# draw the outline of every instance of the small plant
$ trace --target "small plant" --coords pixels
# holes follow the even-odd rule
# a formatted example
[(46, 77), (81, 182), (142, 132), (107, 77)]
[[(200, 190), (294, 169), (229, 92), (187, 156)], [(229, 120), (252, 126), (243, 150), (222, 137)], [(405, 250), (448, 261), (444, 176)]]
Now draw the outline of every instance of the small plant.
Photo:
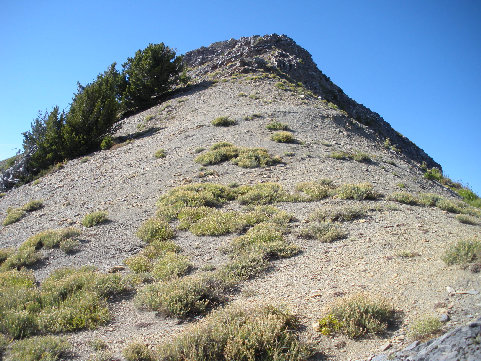
[(399, 183), (397, 183), (396, 186), (401, 189), (405, 189), (406, 188), (406, 184), (401, 182)]
[(456, 218), (459, 222), (464, 224), (475, 225), (479, 224), (479, 222), (473, 217), (468, 216), (463, 214), (458, 214), (460, 215), (456, 215)]
[(306, 182), (300, 183), (296, 185), (296, 189), (298, 192), (302, 192), (308, 195), (309, 198), (307, 200), (311, 201), (315, 201), (320, 200), (326, 198), (332, 194), (334, 188), (332, 180), (327, 179), (322, 179), (318, 181)]
[(271, 141), (272, 140), (279, 143), (294, 143), (297, 141), (296, 140), (291, 132), (287, 131), (277, 131), (279, 132), (275, 132), (271, 137)]
[(19, 221), (24, 217), (26, 213), (23, 209), (19, 208), (11, 208), (7, 209), (7, 214), (3, 222), (3, 225), (6, 226), (15, 223)]
[(389, 196), (389, 200), (395, 201), (401, 203), (411, 205), (418, 205), (419, 201), (415, 196), (410, 193), (406, 192), (396, 192)]
[(211, 123), (213, 124), (211, 125), (225, 127), (231, 126), (236, 124), (236, 121), (225, 116), (223, 116), (221, 117), (215, 118)]
[(101, 142), (100, 147), (102, 150), (106, 150), (111, 148), (114, 144), (114, 142), (111, 136), (107, 136), (103, 138)]
[(237, 189), (237, 198), (240, 204), (259, 205), (271, 204), (274, 203), (289, 200), (289, 195), (283, 188), (280, 184), (274, 183), (258, 183), (260, 184), (239, 186)]
[(378, 194), (374, 192), (373, 187), (370, 183), (362, 183), (358, 184), (346, 184), (341, 186), (336, 189), (337, 196), (341, 199), (352, 199), (357, 200), (374, 199), (378, 198)]
[(300, 235), (305, 238), (316, 239), (322, 242), (330, 243), (336, 240), (344, 238), (348, 235), (343, 231), (339, 227), (331, 223), (316, 223), (318, 224), (313, 224), (301, 230)]
[(397, 252), (397, 256), (401, 258), (413, 258), (419, 256), (420, 254), (416, 252), (412, 251), (402, 251), (398, 253)]
[(85, 215), (82, 221), (82, 225), (88, 228), (92, 227), (96, 225), (104, 223), (108, 220), (107, 215), (108, 217), (107, 212), (103, 211), (97, 211)]
[(443, 261), (448, 265), (458, 264), (465, 265), (469, 263), (474, 262), (481, 259), (481, 241), (477, 240), (465, 240), (463, 241), (459, 241), (448, 248), (443, 257)]
[(158, 159), (163, 158), (167, 157), (166, 156), (166, 153), (164, 149), (159, 149), (155, 152), (154, 157)]
[(71, 350), (71, 344), (63, 338), (51, 336), (39, 336), (17, 341), (12, 344), (5, 358), (5, 361), (50, 361), (63, 360)]
[(43, 202), (40, 200), (32, 200), (25, 204), (22, 208), (25, 212), (31, 212), (42, 208), (43, 206)]
[(361, 294), (341, 299), (338, 303), (329, 307), (329, 312), (319, 321), (320, 331), (324, 334), (333, 334), (339, 332), (343, 333), (354, 339), (359, 338), (367, 334), (376, 333), (382, 333), (387, 329), (388, 325), (394, 321), (395, 317), (395, 312), (392, 306), (388, 304), (385, 300), (373, 300), (366, 295)]
[(6, 196), (6, 193), (0, 193), (0, 198), (4, 198), (2, 197)]
[(164, 219), (158, 218), (153, 218), (148, 220), (138, 229), (137, 234), (138, 237), (145, 242), (150, 243), (157, 241), (164, 241), (173, 238), (175, 234), (169, 225)]
[(240, 360), (261, 360), (269, 361), (284, 360), (297, 361), (306, 360), (311, 356), (312, 352), (308, 346), (300, 341), (296, 333), (299, 327), (299, 323), (296, 318), (285, 311), (271, 306), (245, 308), (231, 307), (214, 312), (198, 325), (192, 325), (182, 334), (171, 341), (162, 345), (159, 349), (159, 353), (164, 361), (187, 360), (208, 360), (217, 361)]
[(192, 267), (192, 265), (186, 257), (174, 252), (168, 252), (157, 260), (153, 265), (152, 270), (152, 274), (156, 280), (161, 280), (163, 281), (177, 278), (183, 276), (189, 272)]
[(435, 168), (433, 167), (425, 172), (424, 174), (424, 178), (431, 180), (434, 180), (440, 182), (442, 181), (444, 177), (443, 176), (442, 171), (437, 168)]
[(127, 361), (155, 361), (156, 359), (154, 352), (150, 349), (144, 344), (139, 343), (135, 342), (130, 344), (124, 349), (122, 353)]
[(409, 334), (412, 339), (420, 340), (421, 339), (426, 339), (431, 336), (438, 334), (441, 330), (442, 326), (442, 322), (440, 321), (438, 317), (431, 316), (427, 316), (418, 320), (411, 325)]
[(353, 208), (348, 207), (344, 208), (334, 208), (320, 209), (316, 211), (310, 215), (310, 219), (315, 221), (328, 222), (342, 222), (351, 221), (365, 216), (366, 210), (362, 208)]
[(237, 95), (240, 97), (247, 97), (248, 96), (245, 92), (241, 92)]
[(285, 131), (289, 130), (289, 128), (287, 124), (279, 122), (280, 121), (273, 121), (269, 123), (268, 123), (266, 127), (269, 130)]

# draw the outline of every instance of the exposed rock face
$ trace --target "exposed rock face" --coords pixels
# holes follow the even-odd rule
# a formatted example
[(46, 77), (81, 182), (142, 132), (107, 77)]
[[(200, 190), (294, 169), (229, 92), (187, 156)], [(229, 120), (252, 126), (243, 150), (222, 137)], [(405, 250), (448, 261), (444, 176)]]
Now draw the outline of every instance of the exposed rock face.
[(191, 74), (195, 77), (202, 77), (217, 71), (229, 74), (259, 71), (274, 72), (287, 77), (294, 82), (300, 82), (308, 89), (347, 112), (352, 117), (358, 121), (371, 127), (382, 137), (389, 140), (394, 145), (407, 157), (420, 164), (425, 162), (428, 167), (437, 167), (441, 170), (441, 166), (411, 141), (394, 130), (381, 116), (363, 105), (356, 102), (349, 97), (324, 74), (317, 67), (310, 54), (286, 35), (271, 35), (246, 37), (213, 43), (208, 47), (204, 47), (185, 53), (184, 60), (187, 66), (193, 69)]
[(472, 322), (465, 326), (456, 328), (440, 337), (422, 344), (416, 342), (407, 347), (403, 350), (392, 355), (382, 355), (374, 357), (371, 361), (385, 361), (389, 360), (406, 361), (436, 361), (440, 360), (447, 361), (455, 361), (460, 360), (473, 361), (481, 359), (481, 317), (474, 322)]
[(21, 179), (28, 175), (27, 166), (27, 161), (28, 157), (24, 155), (16, 158), (14, 165), (7, 169), (3, 172), (1, 172), (0, 179), (0, 192), (4, 192), (12, 188), (19, 183), (20, 179)]

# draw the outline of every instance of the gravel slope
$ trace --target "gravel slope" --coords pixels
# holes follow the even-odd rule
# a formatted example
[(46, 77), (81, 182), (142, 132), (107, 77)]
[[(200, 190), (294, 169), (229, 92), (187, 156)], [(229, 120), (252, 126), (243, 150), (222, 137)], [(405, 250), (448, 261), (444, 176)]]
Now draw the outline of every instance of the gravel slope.
[[(254, 184), (260, 182), (278, 182), (291, 191), (298, 182), (328, 178), (334, 180), (336, 184), (370, 182), (376, 191), (386, 196), (400, 189), (402, 183), (408, 192), (433, 192), (448, 197), (455, 197), (450, 191), (437, 183), (423, 179), (419, 165), (385, 147), (374, 132), (318, 99), (297, 93), (278, 89), (272, 79), (251, 80), (241, 77), (217, 82), (206, 88), (194, 87), (162, 104), (121, 121), (114, 136), (132, 137), (132, 141), (115, 149), (92, 153), (87, 157), (70, 161), (61, 169), (33, 183), (13, 190), (0, 200), (0, 219), (4, 217), (8, 207), (22, 205), (32, 199), (42, 199), (45, 206), (14, 224), (0, 228), (0, 247), (16, 246), (38, 231), (72, 225), (82, 229), (82, 244), (79, 253), (67, 256), (58, 250), (46, 251), (44, 261), (34, 272), (40, 281), (55, 269), (66, 266), (93, 265), (105, 271), (122, 264), (125, 258), (138, 252), (144, 244), (134, 235), (140, 224), (154, 214), (156, 201), (161, 193), (181, 184), (205, 181), (220, 183)], [(309, 203), (282, 203), (277, 206), (294, 214), (298, 220), (292, 224), (291, 240), (301, 247), (302, 253), (295, 257), (274, 262), (273, 267), (266, 275), (243, 284), (240, 292), (232, 297), (232, 302), (268, 302), (284, 304), (300, 316), (305, 328), (302, 337), (313, 342), (330, 360), (366, 359), (384, 347), (400, 348), (409, 343), (406, 333), (409, 323), (424, 314), (449, 313), (448, 329), (479, 316), (480, 294), (452, 293), (445, 289), (457, 291), (481, 290), (480, 276), (454, 266), (448, 267), (439, 259), (447, 246), (455, 241), (479, 236), (480, 227), (460, 224), (452, 214), (436, 209), (397, 204), (385, 199), (360, 202), (335, 199)], [(333, 338), (317, 335), (311, 324), (321, 316), (323, 308), (339, 296), (362, 292), (387, 297), (403, 315), (401, 327), (384, 336), (353, 341), (341, 336)], [(140, 340), (155, 345), (181, 331), (185, 324), (134, 308), (131, 298), (118, 300), (112, 304), (113, 321), (105, 327), (68, 336), (75, 345), (76, 359), (86, 360), (93, 351), (89, 342), (96, 339), (106, 340), (115, 356), (121, 358), (121, 349), (132, 340)], [(209, 167), (214, 173), (207, 177), (199, 177), (201, 167), (193, 161), (199, 148), (206, 148), (218, 141), (227, 141), (239, 146), (262, 147), (283, 158), (284, 164), (267, 168), (245, 169), (226, 163)], [(361, 205), (368, 209), (366, 218), (341, 225), (350, 234), (346, 239), (327, 244), (295, 237), (311, 211), (321, 208)], [(197, 267), (220, 263), (224, 258), (219, 248), (232, 237), (196, 237), (187, 232), (180, 232), (176, 240)], [(295, 144), (278, 144), (269, 139), (271, 134), (265, 127), (272, 119), (288, 124), (299, 141)], [(108, 210), (110, 222), (93, 228), (83, 228), (80, 223), (83, 216), (95, 210)], [(369, 163), (331, 159), (327, 156), (334, 151), (360, 151), (370, 155), (373, 161)], [(239, 124), (228, 128), (214, 127), (209, 122), (219, 116), (230, 116)], [(166, 158), (155, 159), (154, 152), (165, 148)], [(415, 257), (403, 258), (401, 252), (414, 252)], [(249, 120), (244, 119), (255, 114), (260, 115)]]

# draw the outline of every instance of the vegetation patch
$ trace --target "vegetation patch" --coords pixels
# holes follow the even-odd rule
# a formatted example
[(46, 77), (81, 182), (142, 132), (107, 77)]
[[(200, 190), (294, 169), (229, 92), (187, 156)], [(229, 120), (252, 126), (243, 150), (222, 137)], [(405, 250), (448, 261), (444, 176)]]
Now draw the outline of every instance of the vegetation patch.
[(21, 219), (29, 212), (32, 212), (39, 209), (43, 208), (43, 202), (39, 200), (32, 200), (27, 203), (21, 207), (17, 208), (9, 207), (7, 210), (7, 214), (3, 222), (3, 225), (6, 226), (10, 224), (18, 222)]
[(374, 300), (363, 294), (353, 296), (344, 298), (331, 306), (326, 314), (319, 322), (319, 330), (322, 334), (327, 335), (338, 333), (343, 333), (352, 338), (356, 339), (369, 334), (377, 334), (385, 332), (388, 326), (395, 321), (395, 312), (392, 306), (384, 300)]
[(463, 214), (459, 214), (455, 216), (457, 217), (456, 218), (460, 223), (472, 225), (478, 225), (479, 223), (479, 222), (476, 218), (472, 217)]
[(249, 168), (264, 167), (274, 165), (281, 161), (279, 157), (274, 157), (269, 154), (266, 149), (260, 148), (244, 148), (238, 147), (226, 142), (215, 143), (207, 152), (205, 152), (196, 157), (195, 161), (205, 166), (210, 165), (218, 164), (229, 160), (240, 167), (245, 168)]
[(78, 268), (66, 268), (55, 271), (38, 287), (32, 272), (12, 270), (0, 273), (0, 292), (3, 296), (0, 300), (0, 332), (12, 338), (17, 339), (28, 337), (41, 333), (49, 333), (68, 332), (96, 327), (107, 322), (110, 317), (106, 300), (113, 295), (125, 292), (131, 289), (130, 284), (118, 274), (102, 274), (89, 267)]
[(269, 123), (266, 126), (267, 129), (273, 131), (288, 131), (289, 129), (288, 125), (284, 123), (277, 121), (273, 121)]
[(318, 181), (304, 182), (296, 185), (296, 190), (303, 193), (307, 194), (308, 198), (302, 200), (311, 201), (315, 201), (323, 199), (329, 197), (333, 192), (334, 186), (332, 181), (328, 179), (322, 179)]
[(190, 327), (182, 334), (173, 340), (160, 346), (158, 353), (162, 361), (193, 360), (210, 360), (214, 361), (241, 360), (263, 360), (268, 361), (283, 360), (298, 361), (308, 359), (312, 352), (307, 346), (300, 341), (296, 332), (300, 325), (296, 318), (285, 311), (271, 306), (249, 308), (231, 307), (215, 312), (209, 316), (203, 321)]
[(220, 127), (226, 127), (231, 126), (236, 124), (236, 121), (226, 116), (221, 116), (223, 117), (218, 117), (211, 121), (212, 125)]
[(329, 222), (341, 222), (352, 221), (364, 217), (366, 214), (366, 210), (363, 208), (359, 208), (346, 207), (342, 208), (330, 208), (320, 209), (312, 213), (309, 218), (314, 221)]
[(127, 361), (155, 361), (156, 359), (155, 355), (153, 351), (147, 347), (147, 345), (136, 342), (130, 344), (124, 349), (122, 353)]
[(329, 222), (323, 222), (319, 223), (312, 224), (302, 229), (300, 233), (301, 237), (312, 239), (316, 239), (322, 242), (328, 243), (337, 240), (342, 239), (347, 237), (347, 233), (345, 232), (338, 226)]
[(138, 237), (145, 242), (149, 243), (163, 241), (173, 238), (175, 234), (174, 230), (170, 226), (167, 221), (161, 218), (152, 218), (143, 223), (142, 226), (138, 229), (137, 234)]
[(238, 200), (240, 204), (259, 205), (262, 205), (291, 200), (290, 195), (283, 188), (280, 184), (274, 183), (260, 183), (253, 185), (247, 185), (239, 186), (236, 190)]
[(439, 319), (439, 317), (431, 316), (426, 316), (419, 319), (412, 324), (409, 331), (409, 336), (413, 339), (420, 340), (424, 340), (432, 336), (440, 333), (442, 327), (442, 323)]
[(375, 192), (374, 193), (373, 186), (369, 183), (361, 183), (359, 184), (346, 184), (342, 185), (336, 189), (336, 193), (339, 199), (345, 199), (362, 200), (371, 199), (376, 199), (380, 196)]
[(297, 141), (292, 133), (288, 131), (277, 131), (271, 136), (271, 140), (272, 140), (279, 143), (296, 143)]
[(343, 160), (354, 160), (360, 162), (368, 163), (372, 161), (372, 157), (369, 155), (365, 153), (359, 152), (358, 151), (353, 153), (349, 152), (339, 151), (335, 151), (337, 152), (332, 152), (327, 156), (334, 159)]
[(154, 153), (154, 157), (158, 159), (163, 158), (167, 157), (166, 156), (166, 153), (164, 149), (159, 149)]
[(88, 228), (92, 227), (96, 225), (104, 223), (108, 220), (107, 216), (108, 216), (107, 212), (103, 211), (96, 211), (85, 215), (82, 221), (82, 225)]
[(443, 257), (443, 261), (448, 265), (458, 264), (463, 265), (481, 260), (481, 241), (475, 239), (473, 240), (465, 240), (459, 241), (448, 248), (445, 253)]
[(5, 361), (51, 361), (64, 360), (70, 353), (72, 346), (65, 338), (52, 336), (39, 336), (17, 341), (12, 344), (5, 358)]

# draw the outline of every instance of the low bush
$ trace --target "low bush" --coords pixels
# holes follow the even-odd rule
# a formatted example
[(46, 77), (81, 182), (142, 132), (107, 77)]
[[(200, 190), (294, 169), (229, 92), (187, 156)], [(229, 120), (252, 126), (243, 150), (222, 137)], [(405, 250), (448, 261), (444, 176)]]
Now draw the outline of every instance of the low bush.
[(308, 359), (312, 352), (306, 345), (301, 342), (295, 332), (300, 325), (295, 317), (280, 309), (270, 306), (245, 308), (231, 307), (214, 312), (203, 321), (190, 327), (172, 341), (161, 345), (158, 351), (161, 360), (165, 361), (190, 360), (210, 360), (214, 361), (241, 360), (263, 360), (267, 361), (284, 360), (295, 361)]
[(236, 189), (237, 195), (237, 199), (240, 204), (258, 205), (262, 205), (285, 201), (289, 201), (289, 195), (283, 188), (280, 184), (276, 183), (260, 183), (253, 185), (246, 185), (240, 186)]
[(409, 332), (409, 336), (413, 339), (419, 340), (421, 339), (425, 339), (440, 332), (442, 327), (442, 323), (439, 319), (439, 317), (431, 316), (428, 316), (421, 318), (414, 322), (411, 326)]
[(13, 342), (5, 358), (5, 361), (49, 361), (64, 360), (69, 355), (72, 348), (71, 344), (64, 338), (51, 336), (39, 336)]
[(155, 280), (161, 280), (163, 281), (178, 278), (188, 273), (192, 268), (192, 264), (189, 262), (187, 257), (174, 252), (167, 252), (161, 257), (157, 259), (153, 265), (151, 272)]
[(328, 222), (322, 223), (318, 223), (312, 224), (302, 229), (300, 233), (301, 237), (312, 239), (316, 239), (322, 242), (332, 242), (336, 240), (346, 238), (348, 234), (345, 232), (338, 226)]
[(222, 117), (215, 118), (211, 123), (215, 126), (219, 126), (226, 127), (231, 126), (236, 124), (236, 121), (226, 116), (222, 116)]
[(332, 152), (327, 156), (334, 159), (343, 160), (354, 160), (359, 162), (368, 163), (372, 161), (372, 159), (370, 155), (362, 152), (354, 152), (354, 153), (342, 151), (335, 151), (337, 152)]
[(376, 334), (385, 332), (387, 328), (395, 319), (395, 312), (392, 306), (388, 304), (385, 300), (373, 300), (366, 295), (361, 294), (342, 299), (338, 302), (329, 307), (327, 314), (319, 321), (319, 329), (321, 333), (327, 335), (341, 332), (354, 339), (359, 338), (367, 334), (375, 333)]
[(100, 148), (103, 150), (107, 150), (111, 148), (114, 144), (113, 138), (110, 136), (105, 136), (102, 140), (100, 144)]
[(389, 196), (389, 200), (396, 201), (396, 202), (411, 205), (420, 205), (420, 203), (419, 199), (412, 194), (407, 192), (398, 192), (394, 193)]
[(475, 225), (479, 224), (479, 222), (476, 218), (468, 216), (463, 214), (458, 214), (460, 215), (456, 215), (456, 218), (459, 222), (464, 224)]
[(164, 219), (160, 218), (152, 218), (143, 223), (137, 232), (137, 237), (138, 237), (145, 242), (150, 243), (157, 241), (164, 241), (173, 238), (175, 234), (174, 230), (170, 226)]
[(166, 153), (164, 149), (159, 149), (155, 152), (154, 157), (158, 159), (163, 158), (167, 157), (166, 156)]
[(279, 122), (280, 121), (273, 121), (269, 123), (268, 123), (266, 127), (269, 130), (285, 131), (289, 130), (289, 128), (287, 124)]
[(306, 182), (300, 183), (296, 185), (296, 190), (304, 193), (308, 195), (308, 199), (305, 200), (314, 201), (323, 199), (329, 197), (332, 193), (334, 188), (332, 180), (327, 179), (322, 179), (318, 181)]
[(122, 353), (127, 361), (155, 361), (156, 359), (155, 355), (153, 351), (147, 347), (147, 345), (135, 342), (130, 344), (124, 349)]
[(25, 216), (26, 214), (25, 210), (24, 210), (20, 208), (8, 208), (7, 210), (7, 214), (3, 222), (3, 225), (6, 226), (17, 222)]
[(369, 183), (361, 183), (359, 184), (346, 184), (342, 185), (336, 189), (336, 193), (339, 198), (342, 199), (365, 200), (366, 199), (376, 199), (380, 196), (375, 192), (374, 193), (373, 186)]
[(108, 216), (107, 212), (103, 211), (97, 211), (85, 215), (82, 221), (82, 225), (88, 228), (92, 227), (99, 224), (105, 223), (107, 220), (107, 216)]
[(272, 140), (279, 143), (294, 143), (297, 141), (296, 140), (291, 132), (287, 131), (277, 131), (279, 132), (275, 132), (271, 137), (271, 141)]
[(357, 208), (345, 207), (343, 208), (332, 208), (320, 209), (312, 213), (309, 218), (314, 221), (329, 222), (341, 222), (352, 221), (356, 219), (364, 217), (366, 214), (366, 210), (362, 208)]
[(459, 264), (463, 265), (480, 260), (481, 260), (481, 241), (475, 239), (473, 240), (465, 240), (459, 241), (448, 248), (445, 253), (443, 257), (443, 261), (448, 265)]

